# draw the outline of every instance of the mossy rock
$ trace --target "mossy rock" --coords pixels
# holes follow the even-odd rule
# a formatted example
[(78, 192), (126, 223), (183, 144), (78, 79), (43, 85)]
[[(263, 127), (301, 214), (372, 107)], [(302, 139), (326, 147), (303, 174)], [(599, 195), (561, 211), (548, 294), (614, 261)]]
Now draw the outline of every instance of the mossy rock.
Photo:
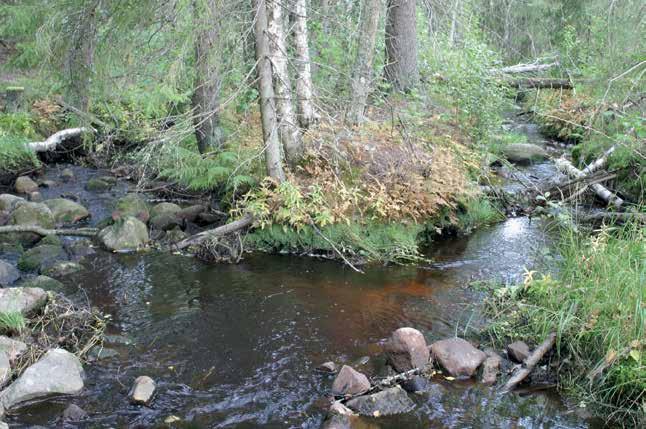
[(90, 214), (86, 208), (76, 202), (62, 198), (56, 198), (44, 202), (51, 211), (56, 223), (61, 224), (68, 224), (75, 223), (90, 216)]
[(522, 164), (528, 164), (546, 159), (548, 155), (544, 148), (537, 145), (525, 143), (515, 143), (507, 146), (502, 149), (502, 153), (506, 159), (513, 163)]
[(62, 242), (60, 238), (56, 235), (48, 235), (44, 237), (38, 242), (39, 247), (41, 245), (51, 245), (62, 246)]
[(42, 245), (33, 248), (24, 253), (20, 258), (18, 262), (18, 266), (21, 270), (42, 273), (59, 262), (67, 260), (67, 255), (62, 246), (54, 245)]
[(150, 218), (150, 212), (147, 203), (137, 194), (132, 193), (121, 198), (116, 202), (114, 210), (112, 214), (112, 219), (116, 221), (132, 217), (136, 218), (146, 224)]
[[(53, 228), (55, 224), (53, 216), (51, 212), (47, 206), (41, 203), (25, 202), (18, 202), (17, 207), (13, 210), (9, 223), (12, 225), (32, 225), (44, 228)], [(16, 232), (14, 233), (0, 234), (0, 243), (11, 244), (19, 244), (23, 246), (31, 246), (40, 240), (40, 235), (29, 232)]]
[(51, 277), (58, 278), (66, 276), (83, 270), (83, 266), (76, 262), (68, 261), (60, 261), (55, 263), (41, 273)]
[(108, 181), (101, 177), (96, 178), (92, 178), (87, 181), (85, 188), (87, 191), (98, 192), (102, 192), (110, 190), (114, 186), (114, 182)]
[(16, 196), (12, 194), (0, 194), (0, 211), (11, 211), (14, 209), (18, 202), (25, 201), (24, 198)]
[(25, 287), (38, 288), (51, 292), (62, 293), (64, 290), (64, 285), (59, 281), (47, 276), (43, 275), (39, 275), (39, 276), (29, 279), (20, 284), (21, 287)]
[(133, 251), (144, 247), (149, 240), (148, 230), (145, 224), (135, 217), (128, 217), (118, 221), (100, 231), (99, 236), (100, 241), (108, 250), (119, 251)]

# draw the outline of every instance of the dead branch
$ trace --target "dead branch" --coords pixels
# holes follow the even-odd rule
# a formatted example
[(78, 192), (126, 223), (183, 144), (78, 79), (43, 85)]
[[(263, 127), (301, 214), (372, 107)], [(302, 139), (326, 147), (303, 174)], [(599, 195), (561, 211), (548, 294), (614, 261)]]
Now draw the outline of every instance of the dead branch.
[[(613, 204), (616, 208), (620, 208), (624, 201), (615, 194), (610, 191), (602, 185), (598, 183), (592, 183), (590, 186), (598, 196), (609, 204)], [(564, 158), (560, 158), (555, 161), (556, 168), (573, 178), (583, 178), (587, 176), (587, 174), (577, 168), (569, 161)], [(590, 167), (596, 164), (598, 160), (589, 166)], [(589, 170), (588, 173), (594, 170)]]
[(77, 128), (65, 129), (54, 134), (42, 142), (32, 142), (27, 144), (27, 148), (28, 148), (36, 152), (44, 152), (56, 149), (56, 147), (64, 141), (68, 139), (77, 137), (85, 133), (93, 133), (94, 129), (83, 127)]
[(534, 64), (518, 64), (511, 66), (504, 67), (496, 70), (497, 72), (507, 74), (538, 72), (544, 71), (559, 65), (558, 61), (553, 63), (543, 64), (532, 63)]
[(95, 237), (99, 230), (96, 228), (62, 229), (48, 229), (33, 225), (10, 225), (8, 226), (0, 226), (0, 234), (5, 233), (19, 233), (23, 232), (30, 233), (34, 233), (43, 236), (51, 235), (74, 236), (78, 236)]
[(224, 236), (236, 232), (249, 226), (254, 222), (254, 218), (251, 214), (247, 213), (240, 219), (235, 221), (210, 230), (204, 231), (187, 238), (181, 241), (174, 246), (178, 249), (181, 250), (193, 245), (197, 245), (205, 241), (205, 240)]
[(522, 367), (515, 372), (505, 385), (502, 390), (503, 393), (507, 393), (512, 390), (528, 376), (536, 365), (550, 349), (554, 346), (556, 339), (556, 333), (553, 332), (549, 334), (547, 338), (535, 349), (525, 361)]

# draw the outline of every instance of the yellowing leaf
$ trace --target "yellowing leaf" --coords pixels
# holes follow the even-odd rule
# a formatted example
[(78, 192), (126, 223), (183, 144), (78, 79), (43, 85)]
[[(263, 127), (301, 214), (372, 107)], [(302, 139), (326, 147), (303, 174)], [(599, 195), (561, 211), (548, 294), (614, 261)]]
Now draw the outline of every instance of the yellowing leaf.
[(629, 356), (638, 363), (640, 362), (640, 360), (641, 354), (639, 350), (634, 349), (630, 351)]

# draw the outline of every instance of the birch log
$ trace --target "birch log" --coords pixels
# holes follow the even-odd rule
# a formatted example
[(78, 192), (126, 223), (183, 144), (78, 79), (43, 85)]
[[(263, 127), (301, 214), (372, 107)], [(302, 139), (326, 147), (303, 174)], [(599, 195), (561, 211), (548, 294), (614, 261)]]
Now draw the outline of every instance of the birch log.
[(59, 144), (68, 139), (77, 137), (85, 133), (95, 131), (90, 128), (81, 127), (77, 128), (66, 129), (58, 132), (54, 134), (48, 138), (44, 141), (40, 142), (32, 142), (27, 144), (28, 148), (36, 152), (44, 152), (56, 149)]
[(508, 74), (539, 72), (544, 71), (559, 65), (558, 61), (553, 63), (545, 64), (539, 64), (535, 63), (531, 64), (518, 64), (511, 66), (501, 68), (496, 70), (498, 72)]
[[(618, 196), (599, 183), (592, 183), (590, 186), (598, 196), (609, 204), (613, 204), (616, 208), (620, 208), (624, 201)], [(573, 178), (583, 178), (587, 176), (585, 172), (578, 169), (569, 161), (564, 158), (560, 158), (555, 161), (556, 168)], [(597, 163), (595, 162), (590, 167)], [(592, 171), (588, 171), (589, 174)]]

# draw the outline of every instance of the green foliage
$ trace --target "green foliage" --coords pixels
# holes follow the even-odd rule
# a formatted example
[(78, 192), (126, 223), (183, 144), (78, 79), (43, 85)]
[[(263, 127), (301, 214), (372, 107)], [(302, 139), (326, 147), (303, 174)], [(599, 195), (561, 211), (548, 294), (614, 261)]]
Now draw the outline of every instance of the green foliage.
[(23, 113), (4, 113), (0, 115), (0, 171), (7, 173), (17, 173), (40, 165), (38, 158), (34, 152), (26, 148), (25, 144), (38, 138), (31, 115)]
[(0, 312), (0, 333), (9, 334), (19, 334), (25, 329), (26, 325), (26, 321), (23, 315), (19, 312), (7, 312), (9, 313)]
[[(646, 233), (642, 227), (628, 225), (622, 229), (608, 228), (596, 236), (582, 237), (573, 233), (565, 234), (560, 247), (562, 256), (558, 278), (547, 275), (541, 277), (529, 271), (523, 285), (497, 290), (498, 299), (488, 303), (498, 318), (487, 331), (501, 342), (513, 337), (533, 340), (537, 343), (554, 329), (559, 337), (557, 350), (562, 362), (566, 362), (561, 369), (560, 378), (562, 386), (580, 395), (582, 400), (591, 404), (613, 410), (620, 419), (638, 419), (644, 403), (643, 393), (646, 388), (646, 360), (644, 356), (646, 321), (645, 295), (646, 275)], [(588, 376), (594, 369), (604, 366), (604, 362), (610, 365), (591, 383)]]
[(472, 197), (461, 203), (462, 210), (458, 212), (458, 216), (460, 228), (464, 230), (469, 231), (482, 226), (491, 225), (495, 223), (503, 221), (505, 218), (505, 214), (495, 207), (491, 201), (483, 196), (478, 197)]

